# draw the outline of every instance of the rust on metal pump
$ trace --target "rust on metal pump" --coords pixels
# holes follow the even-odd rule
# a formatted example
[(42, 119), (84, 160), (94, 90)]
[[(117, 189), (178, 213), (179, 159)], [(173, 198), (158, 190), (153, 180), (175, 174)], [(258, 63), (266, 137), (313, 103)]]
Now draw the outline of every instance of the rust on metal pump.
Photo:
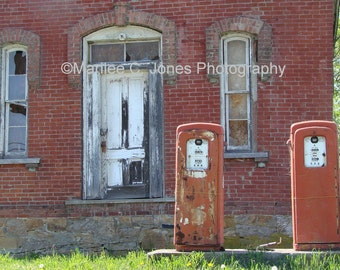
[(174, 243), (177, 251), (214, 251), (223, 250), (223, 244), (224, 240), (223, 235), (224, 208), (223, 169), (223, 152), (224, 142), (223, 129), (220, 125), (207, 123), (194, 123), (178, 126), (177, 131), (176, 156), (176, 192), (174, 238)]

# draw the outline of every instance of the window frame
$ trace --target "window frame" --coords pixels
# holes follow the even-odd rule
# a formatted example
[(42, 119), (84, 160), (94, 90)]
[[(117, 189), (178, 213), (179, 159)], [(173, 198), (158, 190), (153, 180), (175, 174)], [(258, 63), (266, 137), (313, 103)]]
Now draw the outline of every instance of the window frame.
[[(255, 152), (254, 134), (255, 130), (253, 121), (254, 117), (254, 108), (253, 104), (256, 93), (256, 79), (250, 71), (250, 67), (254, 64), (253, 43), (255, 39), (252, 35), (243, 33), (229, 33), (221, 37), (220, 42), (220, 61), (224, 68), (220, 76), (221, 92), (221, 123), (225, 130), (226, 152)], [(232, 94), (247, 94), (247, 126), (248, 134), (247, 138), (248, 144), (244, 146), (229, 146), (229, 139), (230, 132), (229, 125), (229, 96)], [(244, 70), (246, 70), (246, 85), (245, 90), (235, 90), (229, 91), (228, 86), (228, 63), (226, 63), (227, 55), (227, 42), (238, 40), (246, 42), (246, 66)]]
[[(0, 154), (0, 158), (26, 158), (28, 154), (28, 77), (27, 70), (28, 58), (27, 54), (28, 48), (20, 44), (12, 44), (2, 48), (1, 53), (2, 60), (1, 63), (3, 68), (1, 73), (2, 79), (1, 78), (0, 108), (1, 106), (0, 115)], [(21, 152), (15, 153), (8, 152), (9, 142), (9, 107), (11, 103), (15, 102), (26, 105), (26, 112), (25, 135), (25, 150)], [(25, 100), (8, 100), (9, 90), (9, 54), (15, 51), (21, 51), (25, 52), (26, 58), (25, 86)]]

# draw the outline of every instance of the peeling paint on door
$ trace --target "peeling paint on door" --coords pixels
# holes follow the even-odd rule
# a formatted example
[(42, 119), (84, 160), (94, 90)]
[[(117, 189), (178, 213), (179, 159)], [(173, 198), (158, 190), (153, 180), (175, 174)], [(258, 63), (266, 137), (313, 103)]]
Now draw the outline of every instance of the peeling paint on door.
[(134, 73), (129, 72), (117, 74), (110, 74), (102, 75), (101, 82), (102, 99), (101, 118), (101, 130), (107, 130), (101, 137), (102, 141), (102, 176), (108, 184), (108, 190), (130, 186), (135, 187), (140, 186), (141, 191), (145, 185), (145, 160), (148, 150), (145, 146), (148, 130), (145, 119), (147, 119), (147, 72)]

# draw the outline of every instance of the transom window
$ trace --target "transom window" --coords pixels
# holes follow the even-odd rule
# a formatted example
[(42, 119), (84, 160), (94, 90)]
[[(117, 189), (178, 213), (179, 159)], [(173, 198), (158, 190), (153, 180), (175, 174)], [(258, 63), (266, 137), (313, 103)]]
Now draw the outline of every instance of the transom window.
[(231, 35), (222, 39), (222, 50), (224, 70), (222, 77), (222, 105), (223, 119), (225, 130), (227, 145), (227, 150), (238, 150), (247, 151), (251, 150), (252, 123), (251, 122), (251, 76), (250, 72), (251, 58), (251, 37), (240, 35)]
[(159, 60), (159, 41), (140, 41), (138, 42), (131, 42), (107, 44), (92, 44), (90, 48), (91, 48), (91, 55), (90, 60), (92, 64), (95, 64), (103, 62), (121, 62), (138, 61), (142, 61)]
[(26, 48), (19, 46), (10, 46), (12, 47), (7, 47), (2, 50), (3, 64), (4, 68), (3, 73), (1, 99), (2, 106), (1, 115), (2, 120), (1, 131), (3, 134), (1, 141), (0, 148), (2, 156), (26, 156), (27, 152), (27, 73), (27, 57)]
[(116, 62), (118, 63), (131, 62), (138, 62), (160, 60), (161, 50), (161, 34), (153, 30), (137, 26), (128, 26), (123, 28), (119, 27), (111, 27), (100, 30), (85, 37), (84, 41), (89, 45), (85, 49), (84, 54), (87, 59), (86, 63), (93, 64)]

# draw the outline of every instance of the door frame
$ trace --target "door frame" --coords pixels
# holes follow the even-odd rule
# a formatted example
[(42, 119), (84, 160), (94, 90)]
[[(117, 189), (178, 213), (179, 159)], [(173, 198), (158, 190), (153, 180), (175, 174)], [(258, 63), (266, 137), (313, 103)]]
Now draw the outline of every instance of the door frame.
[[(124, 27), (111, 26), (91, 33), (83, 37), (83, 60), (82, 64), (83, 84), (83, 124), (82, 128), (83, 134), (83, 150), (82, 173), (83, 184), (82, 199), (107, 199), (107, 185), (101, 176), (101, 160), (100, 113), (100, 87), (100, 73), (101, 69), (92, 69), (89, 59), (89, 50), (90, 44), (106, 42), (122, 42), (122, 37), (127, 40), (140, 41), (159, 39), (160, 49), (159, 55), (162, 56), (162, 35), (161, 33), (146, 27), (128, 25)], [(162, 74), (154, 72), (155, 67), (162, 64), (161, 56), (159, 60), (153, 61), (149, 61), (117, 63), (106, 63), (111, 67), (115, 65), (137, 73), (139, 68), (148, 70), (148, 80), (149, 102), (148, 106), (149, 146), (148, 152), (149, 172), (149, 188), (147, 196), (150, 198), (158, 198), (163, 197), (165, 193), (164, 182), (164, 109), (163, 86), (163, 78)]]
[[(100, 72), (88, 73), (84, 72), (83, 107), (83, 195), (83, 199), (113, 199), (111, 196), (107, 197), (107, 185), (101, 176), (101, 139), (100, 132), (101, 98), (99, 89), (100, 85)], [(149, 188), (147, 198), (159, 198), (164, 196), (164, 113), (163, 84), (162, 75), (152, 71), (151, 67), (154, 67), (154, 63), (150, 64), (143, 64), (141, 68), (148, 68), (148, 84), (149, 98), (148, 100), (149, 116), (146, 123), (149, 127), (149, 147), (148, 151), (149, 173)]]
[(83, 82), (83, 124), (82, 128), (83, 134), (83, 147), (82, 176), (83, 182), (82, 199), (114, 199), (107, 194), (107, 185), (101, 176), (101, 146), (100, 127), (101, 103), (100, 88), (101, 72), (109, 70), (106, 68), (102, 69), (101, 67), (121, 67), (132, 72), (138, 72), (139, 68), (148, 70), (149, 112), (148, 122), (149, 130), (149, 147), (148, 151), (149, 155), (147, 162), (149, 162), (149, 187), (146, 196), (149, 198), (159, 198), (163, 197), (165, 193), (164, 182), (164, 109), (163, 86), (163, 77), (161, 73), (155, 72), (155, 67), (162, 64), (161, 59), (155, 61), (151, 61), (116, 63), (105, 63), (94, 69), (94, 65), (89, 64), (89, 46), (97, 41), (102, 42), (106, 39), (110, 42), (114, 42), (125, 30), (127, 36), (143, 40), (153, 38), (158, 35), (161, 47), (161, 34), (151, 29), (136, 26), (118, 27), (113, 26), (106, 29), (102, 29), (88, 35), (83, 38), (83, 62), (82, 66)]

